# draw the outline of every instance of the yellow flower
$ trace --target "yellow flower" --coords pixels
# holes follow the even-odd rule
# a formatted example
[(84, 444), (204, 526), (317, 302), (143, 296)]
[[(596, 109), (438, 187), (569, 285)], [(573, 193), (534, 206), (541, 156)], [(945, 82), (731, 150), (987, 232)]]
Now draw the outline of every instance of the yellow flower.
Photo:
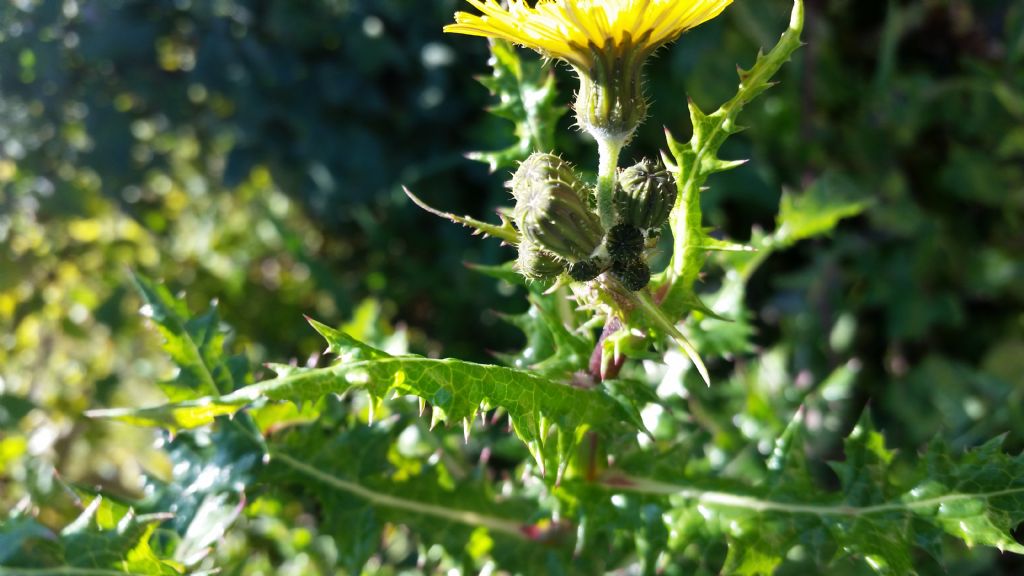
[(733, 0), (539, 0), (534, 8), (522, 0), (509, 0), (509, 8), (504, 8), (495, 0), (466, 0), (484, 14), (455, 13), (456, 23), (445, 27), (445, 32), (500, 38), (537, 50), (546, 56), (563, 59), (578, 69), (592, 68), (597, 52), (635, 50), (649, 54), (657, 48), (678, 38), (680, 34), (719, 15)]
[(499, 38), (533, 49), (545, 56), (566, 61), (579, 73), (583, 84), (575, 106), (581, 125), (598, 138), (627, 139), (646, 114), (646, 104), (642, 96), (640, 74), (643, 63), (657, 48), (675, 40), (684, 32), (719, 15), (733, 0), (538, 0), (533, 8), (523, 0), (508, 0), (508, 8), (503, 7), (495, 0), (466, 0), (480, 11), (479, 15), (459, 11), (455, 16), (456, 23), (445, 27), (445, 32)]

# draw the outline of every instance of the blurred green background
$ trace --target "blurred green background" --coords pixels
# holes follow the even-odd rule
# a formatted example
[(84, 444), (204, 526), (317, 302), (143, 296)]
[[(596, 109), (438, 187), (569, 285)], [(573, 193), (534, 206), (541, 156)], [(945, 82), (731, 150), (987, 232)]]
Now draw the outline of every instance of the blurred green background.
[[(146, 431), (133, 435), (81, 416), (89, 408), (154, 403), (162, 398), (152, 382), (167, 377), (169, 365), (140, 317), (128, 270), (164, 279), (198, 310), (217, 299), (221, 316), (236, 332), (234, 347), (255, 362), (305, 360), (322, 347), (301, 314), (338, 324), (360, 313), (373, 325), (406, 327), (415, 352), (483, 361), (521, 342), (493, 311), (522, 311), (521, 294), (463, 267), (466, 261), (494, 264), (513, 258), (512, 251), (417, 210), (400, 192), (403, 184), (440, 209), (486, 217), (508, 201), (504, 174), (463, 158), (467, 151), (496, 149), (510, 143), (509, 126), (484, 111), (491, 98), (473, 76), (487, 73), (487, 43), (440, 32), (461, 3), (445, 0), (9, 0), (0, 5), (0, 511), (12, 507), (28, 493), (45, 493), (55, 468), (65, 480), (96, 484), (130, 496), (139, 492), (141, 470), (166, 467)], [(835, 430), (848, 430), (867, 404), (892, 445), (910, 452), (937, 435), (965, 447), (1009, 430), (1011, 448), (1024, 448), (1024, 4), (1017, 0), (810, 0), (806, 46), (783, 72), (782, 83), (747, 110), (743, 123), (752, 128), (729, 142), (722, 156), (753, 160), (739, 170), (712, 179), (706, 209), (710, 223), (743, 241), (755, 227), (771, 228), (782, 189), (801, 189), (820, 179), (874, 204), (865, 215), (843, 224), (835, 235), (773, 258), (755, 275), (748, 296), (761, 348), (785, 347), (787, 373), (817, 381), (851, 360), (858, 368), (853, 396), (835, 415)], [(750, 65), (758, 47), (769, 47), (787, 22), (788, 1), (737, 2), (723, 17), (690, 33), (650, 65), (651, 117), (624, 156), (629, 161), (663, 147), (662, 124), (683, 138), (688, 130), (685, 97), (710, 110), (735, 91), (735, 64)], [(587, 170), (597, 168), (593, 146), (565, 116), (558, 149)], [(555, 68), (567, 107), (575, 81), (565, 68)], [(1007, 574), (1022, 565), (1002, 559)]]

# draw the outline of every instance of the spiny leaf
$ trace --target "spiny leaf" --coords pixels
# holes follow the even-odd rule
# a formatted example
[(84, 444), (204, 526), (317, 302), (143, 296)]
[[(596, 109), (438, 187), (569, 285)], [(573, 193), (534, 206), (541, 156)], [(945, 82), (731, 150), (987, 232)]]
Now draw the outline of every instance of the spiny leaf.
[(574, 332), (565, 326), (559, 310), (561, 296), (542, 297), (531, 293), (529, 310), (523, 314), (502, 316), (505, 320), (520, 329), (527, 336), (527, 342), (522, 352), (516, 355), (498, 355), (502, 360), (511, 366), (518, 368), (529, 368), (537, 373), (551, 377), (569, 377), (574, 372), (586, 368), (594, 343), (590, 338)]
[(146, 493), (154, 495), (151, 507), (158, 510), (174, 510), (174, 516), (167, 525), (181, 536), (174, 550), (174, 558), (190, 568), (205, 559), (242, 511), (246, 490), (252, 485), (266, 453), (267, 448), (259, 434), (260, 427), (245, 413), (211, 432), (183, 433), (165, 443), (164, 450), (175, 473), (171, 478), (163, 479), (153, 476), (147, 479)]
[(11, 518), (0, 530), (0, 559), (3, 563), (0, 574), (18, 574), (20, 569), (24, 569), (23, 574), (112, 574), (121, 573), (142, 576), (175, 576), (185, 573), (182, 565), (169, 559), (159, 558), (149, 545), (156, 525), (168, 519), (167, 513), (137, 516), (131, 510), (113, 506), (104, 499), (96, 496), (81, 514), (58, 534), (54, 534), (31, 519), (22, 517)]
[(679, 197), (670, 222), (674, 240), (673, 257), (664, 280), (668, 288), (662, 301), (663, 310), (673, 322), (681, 320), (688, 311), (686, 300), (693, 297), (695, 284), (706, 261), (705, 250), (699, 247), (704, 236), (700, 200), (701, 191), (709, 176), (716, 172), (736, 167), (739, 163), (720, 160), (717, 154), (729, 136), (741, 131), (736, 120), (744, 107), (770, 86), (770, 80), (801, 44), (800, 39), (804, 22), (804, 0), (795, 0), (789, 27), (769, 54), (760, 55), (752, 69), (741, 73), (741, 84), (736, 95), (712, 114), (705, 114), (694, 102), (688, 101), (693, 131), (691, 140), (685, 144), (677, 140), (666, 131), (667, 141), (677, 176)]
[[(685, 486), (611, 475), (604, 482), (610, 489), (671, 496), (678, 509), (667, 518), (684, 518), (687, 510), (698, 506), (706, 521), (728, 537), (730, 548), (723, 574), (771, 574), (793, 546), (801, 542), (819, 549), (835, 549), (837, 558), (850, 557), (862, 559), (876, 574), (914, 574), (913, 549), (921, 547), (933, 554), (932, 544), (944, 533), (960, 539), (969, 545), (984, 545), (1024, 555), (1024, 548), (1010, 534), (1024, 519), (1024, 455), (1011, 456), (1001, 452), (1002, 437), (961, 455), (953, 455), (942, 442), (935, 442), (910, 475), (889, 472), (894, 456), (865, 415), (846, 442), (846, 462), (835, 465), (843, 487), (839, 494), (816, 488), (804, 465), (798, 430), (788, 429), (771, 460), (773, 473), (765, 485), (729, 492), (705, 488), (698, 484)], [(904, 483), (895, 478), (912, 478)]]
[(394, 445), (403, 432), (416, 425), (406, 416), (371, 427), (359, 427), (340, 431), (326, 425), (315, 425), (291, 431), (271, 453), (271, 465), (264, 470), (264, 482), (279, 489), (293, 487), (318, 500), (324, 511), (321, 528), (333, 536), (348, 573), (361, 574), (368, 559), (375, 554), (390, 523), (411, 527), (416, 540), (424, 546), (440, 545), (456, 557), (480, 559), (481, 552), (467, 545), (470, 538), (485, 536), (495, 544), (483, 553), (500, 560), (502, 567), (521, 566), (524, 573), (541, 573), (548, 550), (529, 541), (540, 531), (534, 523), (539, 520), (535, 502), (513, 491), (498, 497), (486, 476), (451, 474), (443, 459), (430, 462), (396, 455)]
[(926, 456), (923, 480), (903, 497), (904, 503), (942, 528), (946, 533), (961, 539), (970, 546), (981, 544), (1024, 555), (1024, 547), (1009, 534), (1024, 520), (1024, 455), (1010, 456), (1002, 452), (1004, 437), (1000, 436), (958, 458), (950, 453), (949, 448), (941, 441), (934, 442)]
[(489, 109), (491, 113), (514, 123), (516, 142), (503, 150), (488, 152), (474, 152), (466, 155), (471, 159), (487, 163), (492, 172), (502, 168), (511, 168), (534, 152), (553, 150), (558, 120), (565, 114), (566, 108), (556, 105), (558, 93), (553, 72), (538, 62), (521, 59), (513, 45), (503, 40), (490, 40), (491, 56), (489, 63), (493, 70), (492, 76), (480, 78), (481, 82), (499, 102)]
[(164, 285), (155, 283), (137, 274), (132, 274), (132, 281), (145, 301), (143, 314), (152, 320), (157, 329), (165, 338), (163, 348), (179, 368), (174, 380), (161, 383), (161, 388), (173, 402), (229, 392), (243, 384), (248, 368), (246, 359), (242, 356), (227, 356), (224, 350), (227, 334), (222, 328), (214, 304), (208, 312), (199, 316), (191, 316), (183, 300), (173, 297)]
[[(337, 355), (342, 362), (349, 362), (389, 357), (387, 353), (367, 345), (353, 338), (344, 332), (334, 329), (307, 316), (306, 320), (328, 343), (327, 353)], [(278, 375), (285, 375), (292, 372), (288, 369), (285, 373), (278, 371)]]
[(465, 266), (474, 271), (489, 277), (503, 281), (514, 286), (520, 286), (526, 288), (538, 287), (538, 283), (531, 283), (527, 281), (525, 277), (516, 270), (514, 261), (495, 266), (472, 263), (465, 263)]
[(849, 181), (835, 174), (826, 174), (800, 194), (784, 193), (781, 201), (776, 230), (772, 237), (772, 241), (783, 246), (790, 246), (802, 240), (827, 234), (833, 230), (841, 220), (858, 215), (870, 206), (870, 202), (858, 196), (857, 191)]
[(519, 234), (508, 218), (502, 215), (500, 217), (502, 221), (501, 225), (490, 224), (467, 216), (462, 217), (435, 209), (427, 204), (416, 196), (409, 190), (403, 187), (405, 194), (418, 206), (429, 213), (473, 229), (475, 234), (480, 234), (485, 236), (492, 236), (514, 245), (519, 244)]
[[(709, 238), (706, 234), (694, 244), (700, 248), (714, 250), (715, 243), (720, 242), (724, 244), (716, 257), (727, 272), (717, 293), (707, 296), (713, 310), (728, 310), (734, 321), (726, 324), (713, 317), (694, 324), (694, 337), (704, 353), (736, 353), (750, 350), (750, 338), (754, 332), (748, 320), (750, 314), (744, 306), (747, 283), (759, 267), (774, 253), (787, 249), (799, 242), (828, 234), (844, 219), (859, 215), (870, 205), (847, 180), (835, 174), (827, 173), (799, 194), (783, 193), (782, 208), (775, 232), (769, 235), (755, 229), (752, 235), (749, 248)], [(676, 293), (676, 307), (687, 312), (704, 310), (692, 300), (697, 296), (693, 291), (680, 291)]]
[(703, 169), (707, 174), (712, 174), (732, 170), (740, 167), (748, 163), (750, 160), (739, 160), (729, 161), (716, 158), (709, 158), (704, 161)]
[(363, 353), (363, 359), (351, 361), (342, 360), (332, 366), (319, 369), (299, 369), (278, 378), (258, 383), (220, 397), (209, 397), (152, 408), (96, 411), (90, 416), (109, 418), (140, 425), (160, 426), (173, 430), (191, 428), (211, 423), (217, 416), (231, 414), (258, 400), (301, 402), (317, 400), (329, 394), (343, 394), (354, 389), (364, 389), (374, 398), (383, 398), (392, 393), (421, 397), (434, 406), (434, 419), (451, 423), (474, 419), (479, 410), (500, 407), (508, 411), (515, 433), (526, 443), (544, 443), (550, 431), (543, 421), (574, 435), (591, 428), (606, 428), (626, 419), (619, 405), (601, 391), (584, 389), (533, 373), (497, 366), (478, 364), (451, 359), (441, 360), (412, 356), (390, 356), (378, 350), (366, 357), (368, 347), (320, 323), (318, 329), (342, 358)]
[(746, 245), (715, 238), (706, 233), (699, 241), (689, 245), (691, 248), (711, 251), (732, 252), (756, 252), (757, 248)]
[(162, 383), (163, 389), (173, 401), (207, 395), (216, 395), (233, 389), (230, 372), (219, 365), (223, 337), (213, 315), (192, 319), (184, 302), (172, 296), (165, 286), (154, 283), (134, 273), (132, 280), (145, 301), (143, 315), (151, 319), (157, 329), (165, 338), (164, 349), (181, 370), (173, 381)]
[[(680, 347), (691, 361), (706, 384), (711, 385), (710, 375), (698, 352), (692, 344), (664, 314), (658, 306), (653, 303), (648, 295), (644, 293), (635, 293), (631, 294), (642, 312), (642, 317), (650, 326), (667, 335)], [(699, 302), (695, 295), (694, 299)]]

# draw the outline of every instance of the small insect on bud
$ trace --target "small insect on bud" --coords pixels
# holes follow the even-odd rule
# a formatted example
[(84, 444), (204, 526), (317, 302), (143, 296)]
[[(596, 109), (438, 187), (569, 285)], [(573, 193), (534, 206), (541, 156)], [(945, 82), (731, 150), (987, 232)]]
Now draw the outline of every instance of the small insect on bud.
[(516, 201), (514, 212), (515, 221), (523, 236), (540, 248), (557, 256), (568, 262), (579, 262), (591, 258), (604, 237), (604, 231), (598, 217), (589, 206), (587, 189), (578, 179), (569, 164), (554, 156), (545, 154), (535, 154), (522, 164), (512, 181), (513, 191)]
[(668, 219), (677, 197), (677, 187), (673, 175), (661, 165), (659, 161), (645, 159), (621, 173), (615, 196), (615, 207), (619, 221), (631, 224), (643, 230), (660, 228)]
[(518, 257), (516, 265), (516, 270), (529, 280), (548, 280), (556, 278), (565, 270), (565, 265), (553, 255), (540, 249), (528, 239), (522, 237), (518, 249)]
[(604, 268), (597, 259), (589, 259), (570, 264), (568, 267), (569, 276), (575, 281), (580, 282), (588, 282), (597, 278), (604, 270)]
[(633, 225), (629, 224), (618, 224), (609, 231), (605, 241), (605, 245), (609, 255), (614, 260), (630, 260), (639, 258), (642, 256), (645, 245), (645, 239), (640, 229)]
[(645, 261), (641, 258), (635, 258), (636, 259), (620, 260), (614, 261), (612, 265), (612, 275), (617, 279), (630, 291), (637, 291), (641, 290), (647, 286), (651, 279), (651, 272), (649, 267)]

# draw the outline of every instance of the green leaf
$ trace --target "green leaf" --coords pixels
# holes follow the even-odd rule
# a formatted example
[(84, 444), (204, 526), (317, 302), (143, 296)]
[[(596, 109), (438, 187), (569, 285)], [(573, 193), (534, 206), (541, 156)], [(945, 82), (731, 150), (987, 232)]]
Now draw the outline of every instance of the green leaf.
[(468, 265), (471, 269), (486, 275), (526, 289), (530, 305), (526, 312), (519, 314), (501, 314), (502, 319), (520, 330), (527, 339), (521, 351), (516, 353), (499, 353), (495, 355), (506, 365), (518, 369), (528, 369), (553, 378), (568, 378), (573, 373), (587, 368), (594, 344), (589, 330), (580, 330), (578, 324), (583, 321), (574, 303), (569, 301), (564, 289), (554, 289), (550, 294), (546, 283), (529, 281), (516, 271), (514, 261), (500, 266)]
[[(729, 492), (721, 490), (721, 481), (684, 485), (610, 475), (604, 484), (611, 490), (667, 495), (677, 508), (666, 518), (687, 518), (690, 510), (698, 509), (706, 522), (728, 537), (730, 547), (723, 574), (772, 574), (798, 543), (814, 550), (835, 550), (835, 559), (856, 558), (877, 574), (915, 574), (913, 552), (917, 547), (940, 560), (935, 543), (943, 533), (960, 539), (970, 546), (981, 544), (1024, 555), (1024, 548), (1010, 534), (1024, 519), (1024, 455), (1012, 456), (1002, 453), (1002, 437), (961, 455), (953, 455), (942, 442), (935, 442), (911, 473), (895, 474), (891, 469), (896, 459), (866, 415), (845, 443), (846, 461), (834, 465), (842, 486), (839, 494), (816, 488), (802, 460), (802, 429), (788, 428), (769, 463), (770, 479), (763, 485)], [(904, 484), (897, 478), (912, 478)]]
[(174, 297), (163, 285), (154, 283), (134, 273), (132, 279), (146, 304), (143, 308), (143, 315), (148, 317), (165, 338), (164, 349), (179, 368), (176, 379), (160, 384), (172, 402), (204, 396), (214, 396), (232, 391), (237, 387), (233, 367), (233, 360), (225, 359), (224, 350), (226, 335), (219, 325), (215, 307), (202, 316), (192, 317), (183, 300)]
[[(180, 536), (173, 551), (175, 560), (186, 566), (193, 566), (207, 555), (212, 544), (220, 538), (241, 512), (242, 491), (250, 478), (251, 471), (262, 459), (265, 449), (258, 427), (247, 414), (243, 414), (228, 425), (210, 434), (203, 430), (200, 437), (184, 434), (167, 441), (164, 446), (176, 472), (169, 482), (148, 478), (147, 492), (153, 497), (146, 505), (152, 510), (175, 510), (171, 524)], [(249, 380), (248, 363), (244, 356), (227, 357), (224, 352), (227, 332), (222, 328), (214, 308), (199, 316), (192, 317), (182, 299), (173, 298), (165, 287), (136, 275), (133, 280), (147, 302), (144, 312), (153, 319), (153, 324), (165, 337), (164, 349), (179, 368), (177, 379), (163, 386), (171, 400), (203, 403), (203, 398), (217, 398)], [(237, 411), (211, 402), (207, 407), (176, 411), (168, 417), (171, 430), (187, 429), (208, 423), (218, 416), (231, 414)], [(95, 517), (101, 528), (110, 529), (112, 513), (124, 517), (124, 511), (112, 511), (110, 501), (106, 499)], [(129, 562), (142, 567), (153, 563), (147, 548), (141, 546), (132, 550)], [(152, 424), (148, 418), (137, 423)]]
[(316, 425), (290, 431), (271, 452), (271, 466), (266, 467), (263, 482), (277, 490), (295, 490), (315, 498), (324, 512), (321, 529), (333, 536), (343, 565), (351, 573), (361, 573), (368, 559), (378, 552), (389, 524), (401, 524), (412, 529), (416, 540), (427, 546), (438, 544), (451, 554), (469, 561), (482, 553), (472, 548), (471, 541), (485, 536), (494, 543), (487, 555), (502, 556), (502, 566), (520, 565), (530, 557), (544, 554), (544, 549), (529, 542), (539, 516), (534, 502), (513, 492), (497, 498), (494, 487), (485, 477), (449, 469), (442, 459), (430, 463), (396, 454), (393, 446), (404, 432), (419, 429), (411, 417), (401, 417), (370, 427), (336, 430), (324, 425)]
[[(42, 544), (44, 548), (49, 548), (55, 538), (49, 530), (34, 519), (22, 516), (15, 516), (0, 524), (0, 566), (7, 565), (13, 565), (14, 558), (20, 554), (24, 557), (30, 557), (34, 555), (43, 556), (43, 551), (28, 553), (24, 552)], [(56, 555), (56, 552), (46, 552), (47, 555)]]
[(841, 220), (858, 215), (870, 206), (870, 202), (858, 197), (856, 189), (850, 182), (834, 174), (828, 174), (818, 180), (801, 194), (783, 193), (776, 230), (771, 241), (786, 247), (803, 240), (828, 234), (836, 227)]
[(99, 410), (88, 413), (93, 417), (110, 418), (138, 425), (158, 426), (174, 430), (193, 428), (211, 423), (217, 416), (231, 414), (254, 402), (265, 400), (301, 403), (360, 389), (367, 391), (375, 401), (391, 394), (416, 396), (433, 405), (433, 420), (454, 423), (472, 420), (481, 411), (500, 407), (507, 411), (517, 436), (526, 443), (542, 467), (551, 425), (572, 439), (557, 446), (558, 459), (563, 465), (571, 454), (577, 438), (588, 429), (604, 430), (625, 419), (619, 405), (599, 389), (586, 389), (526, 371), (449, 359), (440, 360), (411, 355), (391, 356), (360, 343), (345, 334), (315, 322), (315, 327), (327, 340), (331, 350), (343, 358), (332, 366), (318, 369), (295, 369), (277, 378), (258, 383), (220, 397), (208, 397), (144, 409)]
[[(183, 300), (172, 296), (164, 285), (155, 283), (135, 273), (131, 278), (146, 302), (141, 314), (151, 319), (155, 327), (166, 338), (162, 347), (179, 369), (174, 380), (160, 383), (162, 388), (172, 402), (190, 402), (189, 410), (171, 410), (164, 415), (166, 427), (171, 430), (187, 429), (203, 426), (219, 416), (230, 414), (237, 410), (208, 400), (233, 391), (248, 380), (248, 360), (242, 355), (228, 357), (225, 353), (226, 331), (222, 328), (214, 306), (201, 316), (192, 316)], [(152, 425), (152, 421), (145, 418), (136, 422), (126, 411), (113, 410), (114, 414), (124, 412), (122, 421), (142, 425)], [(86, 412), (86, 416), (96, 416), (111, 412), (107, 409)]]
[[(518, 369), (529, 369), (537, 373), (554, 378), (568, 378), (575, 372), (586, 369), (595, 343), (591, 339), (572, 330), (564, 324), (562, 313), (567, 313), (570, 317), (574, 316), (571, 305), (563, 301), (563, 297), (557, 294), (545, 297), (532, 293), (529, 298), (530, 307), (527, 312), (517, 315), (503, 315), (504, 319), (521, 330), (527, 337), (526, 345), (521, 353), (514, 355), (498, 355), (507, 364)], [(564, 304), (567, 308), (559, 309)]]
[[(802, 241), (829, 234), (844, 219), (859, 215), (871, 205), (847, 178), (828, 172), (801, 193), (784, 192), (781, 202), (781, 208), (775, 232), (769, 236), (757, 230), (752, 234), (751, 245), (757, 248), (722, 250), (716, 260), (726, 271), (719, 291), (707, 298), (712, 310), (720, 312), (727, 311), (735, 319), (731, 323), (715, 317), (702, 319), (694, 324), (695, 340), (705, 354), (732, 354), (750, 351), (754, 330), (749, 321), (750, 313), (745, 306), (747, 284), (752, 276), (769, 257)], [(687, 311), (701, 312), (700, 307), (693, 304), (691, 298), (696, 297), (690, 292), (677, 294), (677, 304)], [(715, 249), (713, 244), (705, 243), (697, 245), (704, 251)], [(726, 246), (738, 247), (725, 242)]]
[(9, 394), (0, 394), (0, 430), (14, 428), (30, 411), (36, 407), (35, 403), (23, 397)]
[(554, 148), (555, 132), (559, 119), (567, 112), (564, 107), (557, 105), (558, 92), (553, 72), (538, 61), (521, 59), (515, 47), (509, 42), (502, 40), (490, 40), (492, 76), (478, 79), (499, 102), (488, 110), (494, 115), (514, 123), (516, 142), (503, 150), (488, 152), (474, 152), (466, 155), (471, 159), (487, 163), (492, 172), (502, 168), (514, 167), (534, 152), (551, 152)]
[(32, 569), (31, 574), (131, 574), (141, 576), (176, 576), (184, 573), (184, 566), (171, 560), (158, 557), (149, 544), (156, 526), (170, 517), (166, 514), (138, 515), (100, 497), (95, 497), (80, 515), (58, 534), (54, 534), (31, 519), (14, 517), (0, 529), (0, 561), (4, 561), (0, 574), (18, 574), (20, 569)]
[(674, 242), (672, 259), (664, 279), (668, 287), (662, 305), (668, 317), (676, 321), (692, 310), (691, 304), (695, 297), (695, 285), (706, 260), (706, 234), (703, 229), (700, 196), (707, 180), (712, 174), (738, 167), (743, 161), (728, 161), (718, 158), (719, 151), (728, 137), (742, 131), (736, 120), (744, 107), (772, 85), (771, 80), (799, 47), (804, 21), (804, 6), (802, 0), (795, 0), (789, 27), (772, 50), (766, 54), (760, 54), (755, 64), (749, 71), (739, 70), (741, 82), (737, 94), (712, 114), (706, 114), (690, 99), (689, 105), (692, 127), (692, 138), (688, 143), (679, 142), (666, 129), (666, 139), (672, 158), (671, 167), (676, 172), (679, 195), (670, 223)]
[(939, 441), (933, 442), (925, 460), (924, 479), (903, 497), (904, 504), (912, 507), (919, 516), (940, 527), (948, 534), (961, 539), (970, 546), (983, 545), (1024, 555), (1024, 547), (1009, 534), (1024, 520), (1024, 455), (1010, 456), (1002, 452), (1003, 437), (999, 437), (959, 457), (950, 454), (949, 448)]
[(519, 234), (507, 216), (500, 214), (501, 224), (497, 225), (487, 223), (468, 216), (459, 216), (435, 209), (416, 196), (408, 188), (403, 188), (406, 195), (418, 206), (422, 209), (437, 216), (472, 229), (474, 233), (485, 237), (490, 236), (497, 238), (514, 245), (519, 244)]
[(248, 414), (242, 414), (209, 433), (202, 431), (180, 434), (165, 444), (164, 449), (175, 473), (170, 479), (149, 478), (146, 487), (147, 492), (155, 495), (152, 502), (147, 502), (151, 510), (174, 510), (174, 516), (167, 524), (180, 536), (173, 551), (174, 559), (186, 566), (193, 567), (206, 558), (213, 548), (242, 512), (245, 493), (253, 483), (266, 453), (266, 447), (259, 436), (258, 428), (250, 420)]

